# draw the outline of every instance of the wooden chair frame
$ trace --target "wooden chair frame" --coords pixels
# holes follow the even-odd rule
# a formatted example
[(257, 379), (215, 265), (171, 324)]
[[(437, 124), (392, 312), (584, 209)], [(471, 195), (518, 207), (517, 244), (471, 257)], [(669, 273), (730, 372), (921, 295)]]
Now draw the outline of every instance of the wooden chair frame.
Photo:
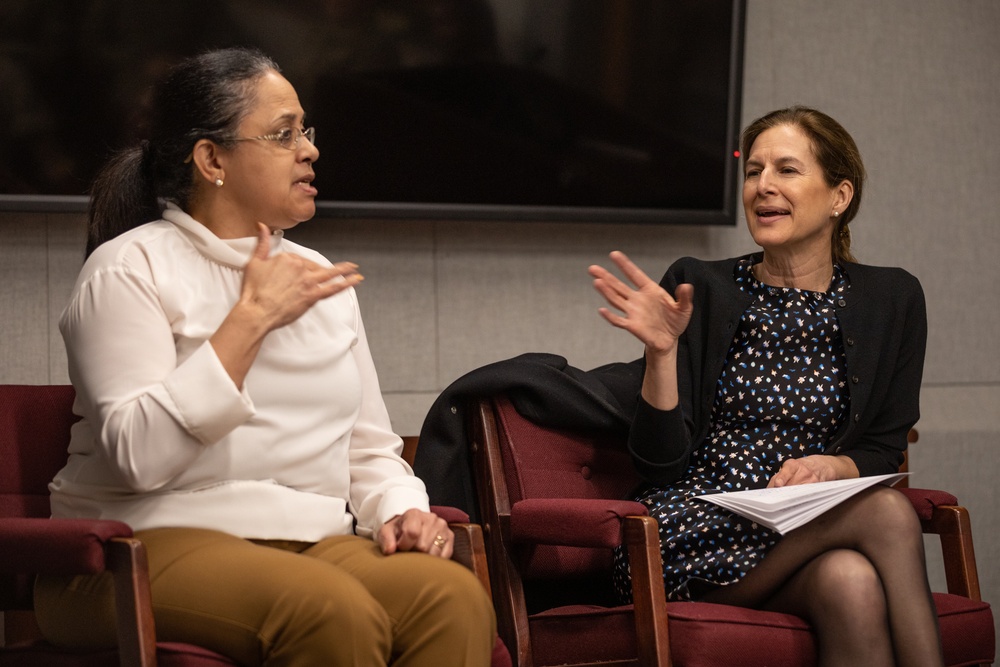
[[(119, 534), (105, 540), (103, 546), (104, 557), (103, 570), (111, 572), (114, 580), (119, 659), (122, 667), (157, 667), (157, 643), (145, 546), (140, 540), (129, 535), (124, 527)], [(453, 559), (471, 570), (489, 593), (490, 581), (481, 526), (465, 522), (449, 522), (455, 537)], [(8, 646), (41, 638), (29, 609), (22, 609), (19, 614), (15, 608), (13, 618), (5, 611), (5, 640)], [(17, 528), (20, 522), (60, 522), (60, 519), (0, 518), (0, 546), (6, 538), (4, 528)], [(446, 518), (451, 508), (434, 508)], [(0, 568), (0, 572), (11, 573), (8, 566)], [(18, 567), (18, 571), (24, 573), (24, 568)]]
[[(119, 662), (124, 667), (155, 667), (157, 663), (157, 643), (152, 605), (146, 548), (126, 524), (115, 521), (91, 521), (42, 518), (48, 512), (36, 504), (31, 510), (14, 502), (4, 516), (0, 513), (0, 554), (6, 554), (0, 558), (0, 611), (3, 617), (4, 645), (0, 645), (0, 664), (9, 664), (10, 654), (5, 661), (5, 650), (26, 645), (41, 638), (32, 609), (31, 578), (37, 574), (94, 574), (110, 571), (114, 581)], [(470, 523), (465, 513), (450, 507), (431, 507), (437, 514), (448, 521), (455, 537), (452, 559), (470, 569), (489, 594), (491, 589), (482, 530), (478, 524)], [(64, 454), (66, 443), (50, 441), (55, 434), (49, 434), (50, 440), (37, 443), (37, 447), (61, 447)], [(408, 438), (404, 449), (411, 462), (416, 438)], [(6, 390), (34, 392), (36, 387), (5, 386)], [(51, 411), (62, 409), (62, 405), (43, 405), (39, 409)], [(41, 487), (32, 494), (37, 498), (44, 498), (45, 490)], [(59, 397), (68, 406), (66, 394)], [(60, 432), (59, 437), (69, 437)]]
[[(492, 402), (484, 401), (478, 405), (472, 445), (477, 490), (490, 566), (499, 633), (518, 667), (533, 667), (533, 662), (523, 584), (518, 569), (511, 558), (510, 512), (511, 508), (506, 486), (493, 481), (503, 479), (503, 469)], [(637, 660), (626, 661), (584, 663), (588, 665), (608, 667), (645, 666), (671, 667), (665, 594), (661, 576), (659, 531), (655, 520), (647, 516), (626, 516), (623, 522), (623, 536), (632, 566), (635, 623), (638, 652)], [(564, 546), (591, 546), (577, 543)]]
[[(505, 481), (494, 399), (479, 400), (473, 415), (471, 449), (476, 487), (492, 580), (499, 633), (518, 667), (534, 667), (524, 586), (519, 570), (512, 558), (511, 519), (511, 504)], [(632, 575), (635, 626), (638, 657), (629, 661), (583, 663), (589, 666), (599, 665), (621, 667), (632, 665), (671, 667), (668, 608), (662, 582), (662, 568), (658, 528), (655, 520), (647, 516), (627, 516), (622, 519), (623, 543), (627, 547)], [(921, 519), (923, 533), (939, 535), (944, 561), (948, 593), (981, 602), (981, 597), (968, 510), (956, 504), (936, 504)], [(558, 544), (565, 546), (597, 546), (564, 538)], [(916, 502), (922, 491), (902, 488)], [(910, 434), (909, 442), (916, 442), (916, 431)]]

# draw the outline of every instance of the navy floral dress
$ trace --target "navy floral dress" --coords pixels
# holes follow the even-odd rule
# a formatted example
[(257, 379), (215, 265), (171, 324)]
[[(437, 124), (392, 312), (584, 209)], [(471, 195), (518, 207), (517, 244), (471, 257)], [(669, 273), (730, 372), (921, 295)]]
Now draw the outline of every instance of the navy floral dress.
[[(668, 600), (687, 600), (712, 587), (736, 582), (759, 562), (780, 539), (780, 534), (713, 504), (693, 499), (703, 494), (765, 487), (785, 459), (822, 453), (846, 413), (848, 398), (843, 350), (835, 303), (849, 288), (846, 276), (837, 266), (827, 293), (767, 286), (754, 278), (750, 259), (737, 264), (734, 273), (739, 288), (753, 297), (753, 302), (743, 314), (718, 384), (709, 434), (692, 455), (686, 476), (669, 486), (645, 489), (634, 498), (648, 506), (650, 515), (658, 521), (664, 567), (664, 582)], [(626, 554), (616, 553), (615, 586), (623, 601), (631, 598)]]

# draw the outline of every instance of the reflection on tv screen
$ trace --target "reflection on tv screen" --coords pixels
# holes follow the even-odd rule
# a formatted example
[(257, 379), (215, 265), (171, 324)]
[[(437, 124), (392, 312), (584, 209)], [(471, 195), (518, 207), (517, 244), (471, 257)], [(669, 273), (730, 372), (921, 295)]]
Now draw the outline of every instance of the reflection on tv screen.
[(316, 169), (320, 200), (336, 202), (646, 209), (722, 210), (730, 204), (739, 103), (739, 57), (742, 5), (731, 0), (545, 0), (217, 0), (174, 0), (168, 4), (116, 0), (49, 0), (43, 13), (32, 0), (4, 0), (0, 16), (0, 106), (7, 121), (0, 126), (0, 194), (83, 195), (108, 154), (142, 139), (149, 88), (177, 59), (209, 48), (253, 44), (275, 58), (299, 93), (322, 154)]

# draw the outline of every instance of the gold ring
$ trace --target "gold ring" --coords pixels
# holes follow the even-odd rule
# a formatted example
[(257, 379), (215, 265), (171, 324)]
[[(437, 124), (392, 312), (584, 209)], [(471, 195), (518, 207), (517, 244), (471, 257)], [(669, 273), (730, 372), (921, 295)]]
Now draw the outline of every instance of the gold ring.
[(439, 548), (443, 548), (443, 546), (447, 543), (447, 539), (442, 535), (437, 535), (433, 541), (433, 545)]

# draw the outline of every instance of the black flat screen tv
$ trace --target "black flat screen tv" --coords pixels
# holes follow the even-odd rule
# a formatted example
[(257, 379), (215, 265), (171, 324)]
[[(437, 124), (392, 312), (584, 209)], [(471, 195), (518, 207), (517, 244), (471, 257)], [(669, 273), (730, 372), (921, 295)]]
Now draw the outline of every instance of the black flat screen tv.
[(124, 0), (3, 0), (0, 17), (0, 210), (83, 210), (90, 181), (109, 153), (141, 139), (149, 87), (177, 59), (212, 47), (254, 45), (274, 57), (298, 91), (322, 155), (316, 166), (319, 215), (370, 218), (566, 220), (730, 225), (735, 223), (745, 0), (174, 0), (165, 3)]

